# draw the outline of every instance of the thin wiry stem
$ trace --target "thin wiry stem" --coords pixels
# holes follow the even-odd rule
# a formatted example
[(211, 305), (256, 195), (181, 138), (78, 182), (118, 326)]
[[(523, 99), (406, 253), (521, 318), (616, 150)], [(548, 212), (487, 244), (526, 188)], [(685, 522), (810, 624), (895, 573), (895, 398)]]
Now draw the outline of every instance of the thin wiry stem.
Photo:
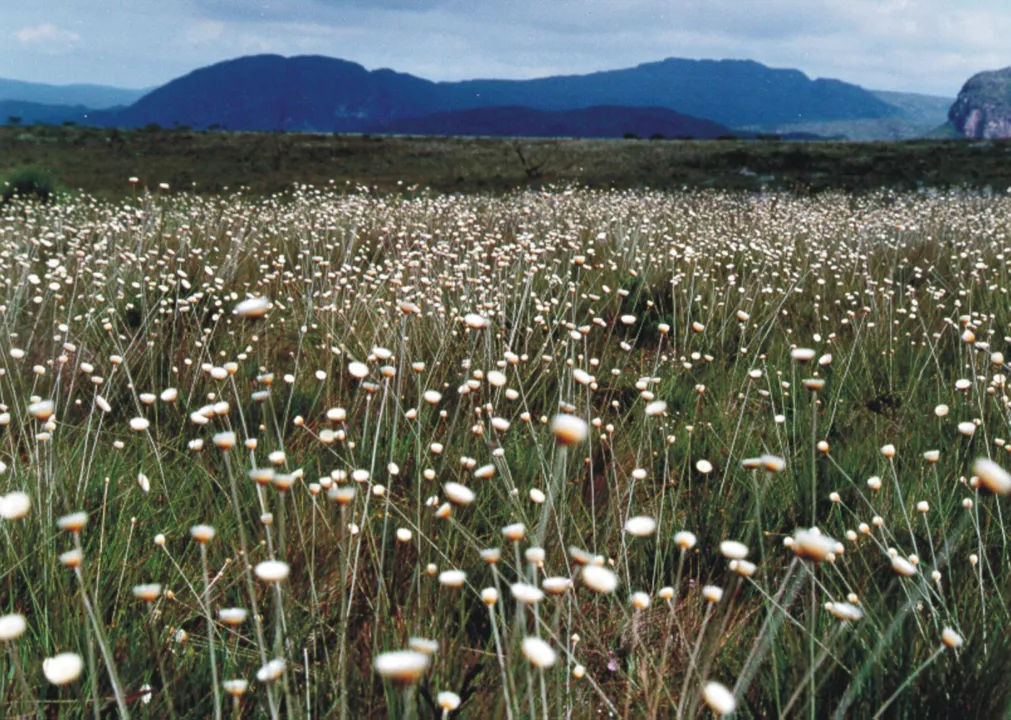
[(210, 590), (211, 586), (209, 577), (206, 542), (199, 542), (201, 555), (201, 561), (204, 589), (204, 607), (207, 629), (209, 654), (211, 670), (215, 719), (221, 720), (222, 716), (221, 699), (215, 653), (215, 643), (211, 604)]

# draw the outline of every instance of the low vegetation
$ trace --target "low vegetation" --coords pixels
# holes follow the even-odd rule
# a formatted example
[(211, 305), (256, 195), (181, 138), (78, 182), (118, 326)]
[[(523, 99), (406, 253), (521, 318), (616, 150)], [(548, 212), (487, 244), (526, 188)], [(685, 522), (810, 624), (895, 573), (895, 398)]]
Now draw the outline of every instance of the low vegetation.
[[(240, 191), (261, 198), (303, 185), (371, 188), (380, 192), (416, 194), (420, 189), (473, 193), (574, 184), (596, 189), (681, 189), (784, 190), (806, 194), (836, 189), (861, 193), (881, 189), (912, 190), (961, 188), (1005, 192), (1011, 184), (1011, 144), (1003, 141), (916, 141), (889, 143), (784, 142), (773, 139), (696, 141), (672, 138), (606, 140), (479, 138), (205, 132), (176, 129), (107, 130), (72, 127), (0, 127), (0, 175), (27, 165), (46, 170), (59, 185), (106, 199), (123, 199), (146, 187), (154, 192), (164, 182), (173, 190), (209, 195)], [(126, 182), (132, 176), (138, 179), (137, 186)]]
[(4, 661), (0, 692), (7, 717), (564, 717), (874, 717), (999, 716), (1007, 707), (1011, 569), (1005, 520), (1011, 401), (1006, 386), (1010, 201), (958, 192), (922, 196), (573, 190), (414, 197), (304, 187), (273, 198), (177, 193), (171, 188), (110, 203), (80, 194), (47, 204), (18, 200), (0, 208), (0, 325), (0, 512)]

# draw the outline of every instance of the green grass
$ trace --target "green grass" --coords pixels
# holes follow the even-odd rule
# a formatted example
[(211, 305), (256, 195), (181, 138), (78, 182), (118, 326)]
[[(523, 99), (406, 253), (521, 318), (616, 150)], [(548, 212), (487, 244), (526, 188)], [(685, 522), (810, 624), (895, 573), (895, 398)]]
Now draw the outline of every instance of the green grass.
[[(210, 717), (215, 711), (201, 553), (188, 528), (205, 522), (216, 529), (207, 547), (214, 663), (219, 680), (250, 680), (242, 698), (221, 697), (223, 714), (331, 717), (439, 716), (438, 693), (457, 692), (463, 717), (702, 716), (704, 683), (718, 681), (734, 691), (740, 717), (1001, 716), (1007, 709), (1009, 563), (1004, 498), (971, 487), (974, 460), (990, 456), (1005, 466), (1010, 415), (999, 356), (1008, 345), (1008, 199), (963, 193), (811, 196), (571, 189), (453, 196), (334, 192), (328, 187), (253, 200), (239, 194), (142, 193), (113, 203), (79, 195), (46, 205), (14, 202), (0, 208), (0, 258), (8, 282), (0, 288), (0, 461), (0, 492), (29, 494), (28, 516), (2, 521), (2, 612), (24, 614), (28, 632), (9, 646), (0, 688), (6, 716), (84, 717), (116, 713), (114, 668), (122, 701), (134, 717)], [(439, 649), (410, 693), (372, 670), (377, 654), (407, 647), (412, 636), (433, 639)], [(573, 589), (520, 610), (508, 586), (553, 576), (573, 579)], [(843, 546), (816, 566), (783, 544), (811, 525)], [(615, 593), (597, 594), (583, 584), (572, 545), (598, 557), (618, 578)], [(42, 660), (64, 650), (86, 658), (83, 676), (63, 688), (45, 681)], [(80, 583), (57, 558), (76, 543), (56, 520), (86, 510)], [(560, 412), (586, 419), (589, 437), (568, 448), (555, 443), (549, 423)], [(541, 674), (519, 651), (529, 635), (547, 640), (558, 660)], [(249, 566), (271, 558), (288, 563), (290, 575), (275, 587), (249, 575)], [(748, 578), (719, 551), (728, 538), (746, 543), (756, 572)], [(234, 306), (253, 294), (273, 301), (266, 318), (238, 317)], [(263, 618), (230, 627), (217, 619), (219, 609), (255, 606)], [(272, 464), (292, 487), (258, 486), (247, 473)], [(473, 505), (451, 506), (442, 486), (461, 482), (477, 495)], [(655, 518), (657, 533), (637, 538), (623, 529), (633, 515)], [(287, 662), (280, 680), (258, 683), (256, 670), (275, 656)], [(864, 615), (842, 624), (825, 607), (849, 599)], [(150, 607), (133, 596), (133, 586), (154, 582), (163, 590)], [(964, 648), (937, 653), (945, 626), (964, 637)], [(51, 425), (26, 411), (40, 398), (55, 402)], [(783, 472), (747, 469), (762, 454), (784, 459)], [(900, 577), (889, 553), (918, 560), (916, 576)], [(327, 486), (356, 488), (346, 506), (328, 498)], [(465, 570), (462, 588), (442, 587), (440, 572)], [(514, 546), (501, 529), (519, 521), (527, 532)], [(545, 555), (539, 568), (521, 558), (538, 541)], [(236, 432), (237, 444), (226, 452), (215, 447), (223, 432)], [(815, 349), (811, 364), (790, 359), (795, 347)], [(501, 597), (489, 609), (479, 592), (497, 585)], [(501, 562), (487, 565), (479, 551), (500, 546)], [(682, 550), (674, 533), (687, 530), (699, 541)], [(724, 589), (715, 605), (702, 598), (707, 584)], [(638, 590), (650, 595), (649, 608), (629, 605)], [(957, 423), (975, 420), (972, 438), (959, 434)], [(650, 401), (666, 402), (664, 413), (646, 416)], [(468, 326), (468, 313), (484, 316), (487, 328)], [(802, 387), (812, 377), (826, 382), (818, 393)], [(129, 428), (136, 416), (151, 421), (146, 431)], [(352, 362), (365, 362), (367, 377), (352, 375)], [(176, 387), (174, 403), (157, 397)]]

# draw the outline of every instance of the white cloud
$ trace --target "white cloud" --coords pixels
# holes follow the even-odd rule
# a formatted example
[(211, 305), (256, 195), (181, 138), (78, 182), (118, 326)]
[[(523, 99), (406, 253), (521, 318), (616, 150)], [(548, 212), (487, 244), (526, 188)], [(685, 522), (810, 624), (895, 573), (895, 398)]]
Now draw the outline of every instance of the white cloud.
[[(87, 81), (140, 87), (160, 83), (202, 66), (252, 52), (324, 54), (357, 62), (369, 68), (387, 67), (436, 80), (494, 77), (524, 78), (620, 68), (670, 57), (703, 58), (749, 58), (774, 67), (797, 68), (812, 77), (831, 77), (873, 88), (928, 92), (953, 96), (972, 73), (1011, 64), (1011, 4), (1004, 0), (784, 0), (103, 0), (100, 10), (79, 0), (48, 0), (41, 6), (2, 0), (6, 27), (23, 28), (12, 42), (0, 44), (0, 67), (7, 76), (62, 82)], [(89, 39), (75, 45), (73, 64), (60, 56), (78, 37), (51, 24), (51, 17)], [(31, 45), (35, 52), (25, 53), (21, 45)]]
[(191, 24), (185, 32), (184, 37), (185, 42), (191, 44), (199, 44), (213, 42), (219, 39), (222, 35), (225, 29), (224, 23), (218, 21), (208, 20), (203, 20)]
[(80, 36), (74, 32), (59, 28), (49, 22), (34, 26), (24, 27), (16, 32), (15, 36), (22, 46), (34, 48), (48, 54), (60, 54), (71, 51), (75, 43), (80, 40)]

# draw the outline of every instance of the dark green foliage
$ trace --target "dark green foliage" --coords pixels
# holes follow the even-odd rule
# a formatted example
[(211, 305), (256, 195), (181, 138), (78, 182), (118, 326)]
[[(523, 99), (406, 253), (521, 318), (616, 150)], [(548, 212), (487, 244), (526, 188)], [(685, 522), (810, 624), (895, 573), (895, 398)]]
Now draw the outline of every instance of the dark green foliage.
[(671, 140), (662, 142), (634, 143), (618, 140), (586, 140), (424, 137), (175, 131), (162, 133), (157, 126), (110, 135), (107, 129), (32, 126), (30, 134), (25, 128), (0, 127), (0, 173), (27, 165), (45, 166), (59, 184), (110, 198), (128, 195), (136, 189), (126, 181), (131, 176), (142, 177), (151, 188), (161, 182), (203, 194), (246, 186), (253, 195), (265, 195), (303, 184), (374, 187), (379, 191), (401, 192), (408, 187), (457, 192), (485, 192), (573, 183), (593, 188), (633, 188), (678, 189), (696, 187), (758, 191), (784, 189), (813, 193), (834, 190), (865, 192), (879, 189), (910, 190), (961, 187), (1005, 191), (1011, 184), (1011, 141), (959, 142), (940, 140), (881, 143), (811, 142), (731, 139), (716, 141)]
[(0, 197), (0, 202), (5, 203), (17, 198), (24, 199), (33, 199), (46, 203), (52, 198), (56, 190), (55, 182), (50, 174), (35, 167), (27, 166), (12, 171), (3, 179)]

